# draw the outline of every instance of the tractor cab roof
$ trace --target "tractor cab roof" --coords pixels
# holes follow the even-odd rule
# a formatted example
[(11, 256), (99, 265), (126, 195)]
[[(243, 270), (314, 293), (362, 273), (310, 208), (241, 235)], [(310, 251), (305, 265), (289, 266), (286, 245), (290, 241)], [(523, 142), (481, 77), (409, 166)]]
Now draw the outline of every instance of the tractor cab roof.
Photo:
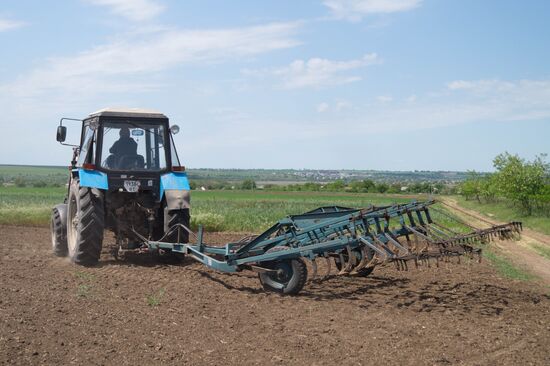
[(153, 110), (134, 108), (105, 108), (89, 114), (89, 117), (118, 117), (141, 118), (156, 118), (167, 119), (168, 117), (162, 113), (157, 111)]

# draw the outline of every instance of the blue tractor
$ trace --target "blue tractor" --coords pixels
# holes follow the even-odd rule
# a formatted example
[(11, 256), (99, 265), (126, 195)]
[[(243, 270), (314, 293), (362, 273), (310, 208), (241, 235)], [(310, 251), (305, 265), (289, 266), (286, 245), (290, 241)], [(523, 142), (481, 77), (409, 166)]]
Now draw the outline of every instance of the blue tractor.
[[(83, 265), (93, 265), (97, 263), (101, 254), (105, 229), (114, 232), (116, 244), (112, 249), (113, 255), (120, 255), (128, 251), (140, 250), (137, 245), (145, 240), (161, 240), (176, 243), (188, 243), (188, 230), (170, 230), (174, 227), (188, 228), (190, 219), (190, 188), (188, 179), (175, 148), (173, 135), (180, 131), (177, 125), (169, 126), (169, 119), (163, 114), (155, 111), (132, 109), (104, 109), (91, 114), (83, 120), (62, 118), (57, 129), (57, 139), (61, 144), (73, 147), (73, 157), (71, 162), (67, 194), (64, 202), (55, 206), (52, 211), (51, 230), (53, 253), (58, 256), (67, 256), (75, 263)], [(67, 131), (64, 121), (81, 121), (80, 144), (74, 145), (65, 143)], [(167, 258), (177, 259), (181, 254), (168, 250), (161, 253)]]

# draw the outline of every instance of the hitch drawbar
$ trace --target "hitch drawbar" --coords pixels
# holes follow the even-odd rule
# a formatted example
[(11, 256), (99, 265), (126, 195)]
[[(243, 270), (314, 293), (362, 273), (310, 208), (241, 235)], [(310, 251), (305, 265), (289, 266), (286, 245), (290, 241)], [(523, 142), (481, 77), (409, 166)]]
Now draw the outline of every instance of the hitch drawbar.
[[(281, 220), (260, 235), (246, 237), (237, 242), (228, 243), (223, 246), (211, 246), (204, 244), (201, 226), (196, 235), (183, 225), (176, 225), (170, 230), (185, 230), (196, 236), (196, 243), (168, 243), (160, 241), (150, 241), (144, 242), (150, 251), (167, 250), (185, 254), (213, 269), (224, 272), (235, 272), (250, 270), (257, 272), (264, 289), (284, 294), (297, 294), (306, 284), (308, 273), (304, 259), (311, 261), (311, 281), (317, 278), (317, 258), (326, 260), (327, 273), (321, 278), (328, 278), (333, 262), (340, 275), (368, 276), (377, 265), (394, 262), (398, 270), (408, 270), (408, 262), (413, 261), (414, 265), (427, 264), (432, 260), (448, 262), (450, 257), (467, 255), (471, 258), (476, 257), (481, 261), (481, 250), (478, 244), (484, 244), (497, 239), (502, 240), (517, 238), (522, 230), (522, 222), (514, 222), (485, 229), (478, 229), (445, 212), (434, 207), (435, 200), (358, 209), (335, 206), (323, 207), (298, 215), (291, 215)], [(434, 217), (443, 220), (449, 227), (434, 221)]]

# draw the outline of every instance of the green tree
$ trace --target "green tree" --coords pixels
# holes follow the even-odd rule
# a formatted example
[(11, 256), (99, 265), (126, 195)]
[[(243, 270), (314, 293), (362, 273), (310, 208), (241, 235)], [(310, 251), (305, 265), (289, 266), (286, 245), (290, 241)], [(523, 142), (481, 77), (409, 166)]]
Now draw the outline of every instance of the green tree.
[(538, 155), (532, 162), (524, 160), (517, 155), (512, 155), (507, 152), (499, 155), (494, 159), (493, 164), (497, 171), (495, 177), (495, 181), (499, 191), (503, 196), (517, 203), (530, 215), (533, 209), (533, 201), (536, 196), (541, 194), (544, 190), (549, 171), (549, 166), (545, 161), (546, 155)]
[(376, 191), (380, 193), (384, 193), (388, 191), (389, 187), (389, 185), (385, 183), (380, 183), (376, 185)]
[(244, 180), (241, 185), (241, 189), (246, 190), (253, 190), (257, 188), (255, 181), (250, 179), (246, 179), (248, 180)]
[(475, 198), (481, 204), (481, 180), (482, 178), (480, 174), (475, 171), (468, 171), (468, 176), (466, 180), (461, 184), (461, 192), (464, 197), (468, 200)]
[(336, 181), (329, 183), (326, 186), (327, 190), (332, 191), (342, 191), (344, 190), (346, 186), (343, 180), (336, 180)]

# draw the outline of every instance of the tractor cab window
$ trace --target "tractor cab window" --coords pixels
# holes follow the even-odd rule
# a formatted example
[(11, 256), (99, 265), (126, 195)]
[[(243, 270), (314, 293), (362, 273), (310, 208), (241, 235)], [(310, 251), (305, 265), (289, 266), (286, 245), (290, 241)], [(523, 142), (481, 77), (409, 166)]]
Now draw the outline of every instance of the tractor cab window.
[(84, 162), (89, 162), (94, 159), (90, 156), (93, 155), (92, 147), (92, 143), (94, 135), (94, 130), (87, 125), (83, 133), (82, 144), (79, 152), (79, 156), (77, 161), (77, 165), (81, 166)]
[(164, 126), (159, 124), (110, 122), (104, 122), (102, 130), (102, 142), (101, 165), (104, 169), (121, 170), (150, 170), (155, 171), (165, 169), (167, 165), (164, 140), (165, 136)]

